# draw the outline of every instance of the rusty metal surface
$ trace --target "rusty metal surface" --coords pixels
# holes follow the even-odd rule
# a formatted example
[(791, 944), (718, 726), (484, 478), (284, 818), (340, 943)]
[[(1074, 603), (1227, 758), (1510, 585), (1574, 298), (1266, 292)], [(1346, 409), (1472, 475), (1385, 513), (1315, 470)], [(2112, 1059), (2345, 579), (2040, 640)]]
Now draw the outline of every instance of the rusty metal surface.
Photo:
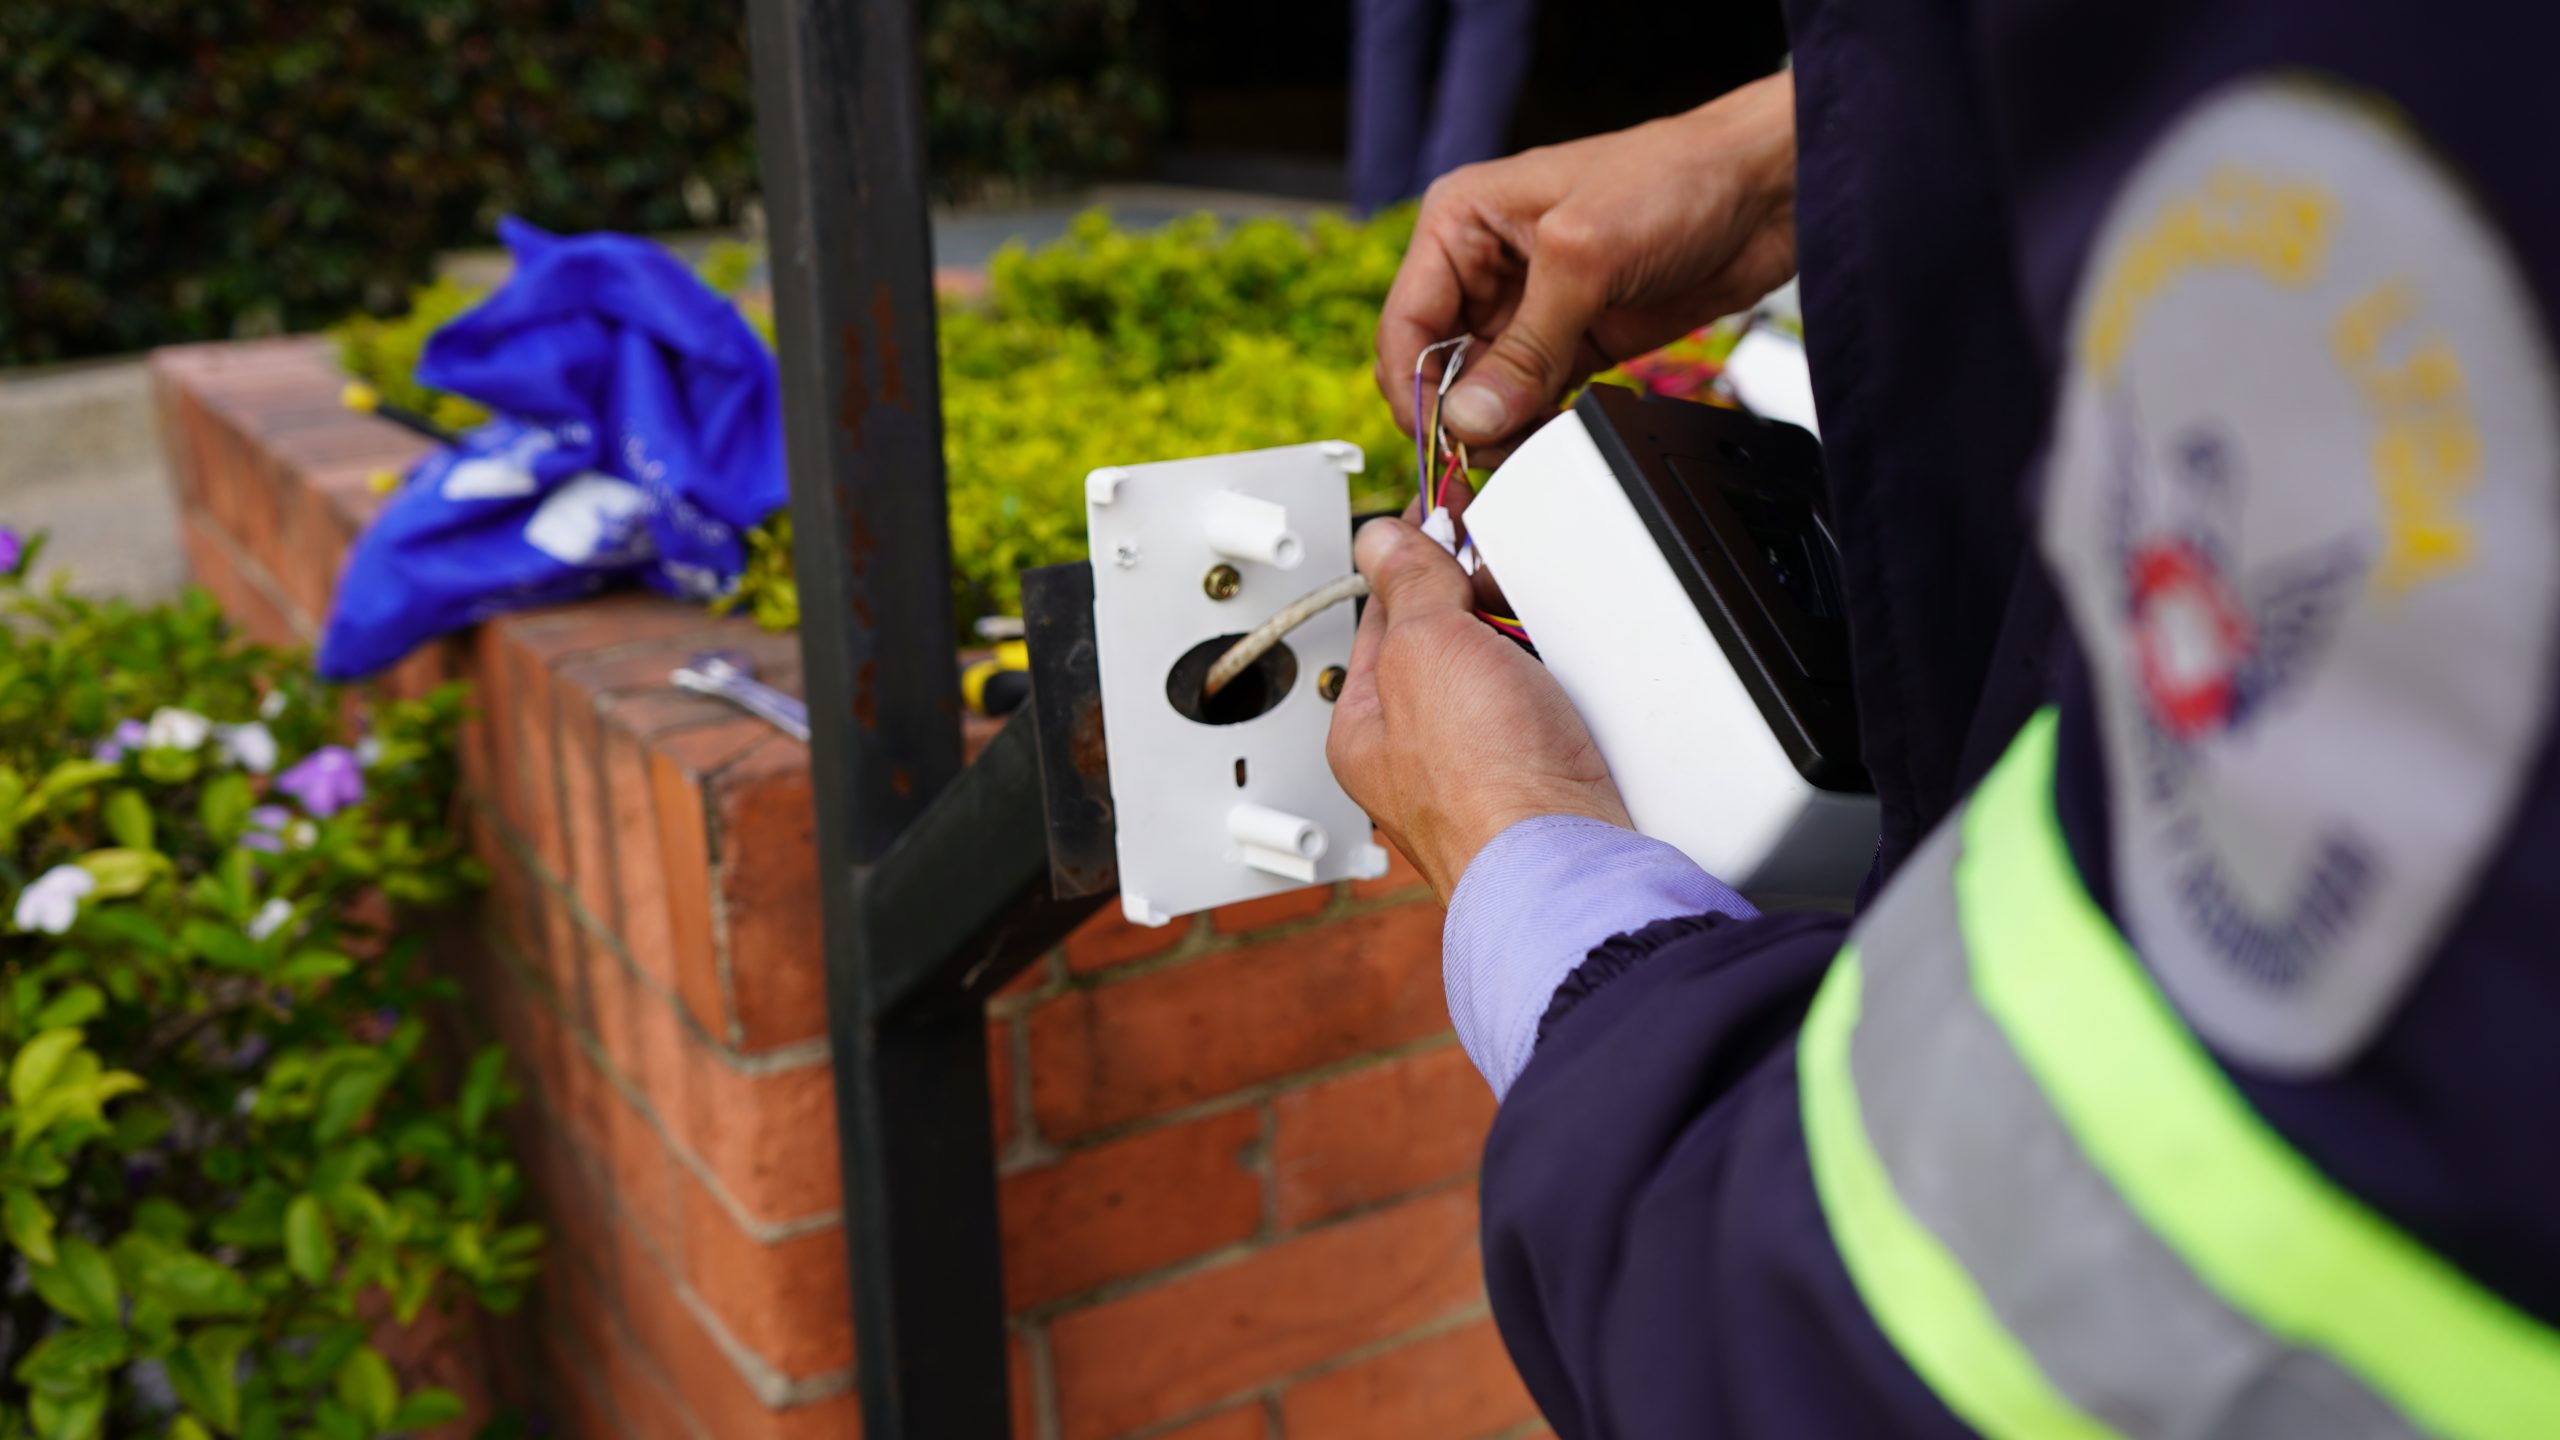
[[(1056, 913), (1020, 919), (1044, 877), (1037, 821), (1032, 762), (960, 787), (961, 739), (914, 0), (750, 0), (757, 134), (767, 216), (819, 834), (829, 1028), (865, 1434), (873, 1440), (1004, 1440), (1011, 1428), (983, 1013), (969, 1001), (984, 978), (1029, 959)], [(948, 796), (945, 822), (980, 816), (989, 848), (1028, 857), (981, 872), (951, 862), (973, 847), (948, 824), (919, 825)]]
[(1109, 894), (1117, 889), (1116, 840), (1093, 622), (1091, 570), (1084, 562), (1027, 570), (1022, 577), (1024, 616), (1032, 679), (1030, 710), (1037, 723), (1038, 753), (1053, 895), (1060, 899)]

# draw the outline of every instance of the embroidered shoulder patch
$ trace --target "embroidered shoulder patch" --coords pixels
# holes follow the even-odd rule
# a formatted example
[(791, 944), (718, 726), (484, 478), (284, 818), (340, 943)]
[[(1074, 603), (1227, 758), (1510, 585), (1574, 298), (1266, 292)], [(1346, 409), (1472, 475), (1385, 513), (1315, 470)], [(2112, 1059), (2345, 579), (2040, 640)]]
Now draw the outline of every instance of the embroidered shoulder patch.
[(2254, 80), (2207, 98), (2171, 129), (2125, 183), (2095, 244), (2076, 315), (2041, 538), (2091, 662), (2111, 786), (2115, 892), (2123, 927), (2193, 1027), (2230, 1059), (2278, 1072), (2315, 1073), (2344, 1065), (2370, 1040), (2423, 967), (2511, 819), (2548, 724), (2560, 566), (2560, 447), (2552, 361), (2528, 288), (2486, 216), (2391, 113), (2302, 80)]

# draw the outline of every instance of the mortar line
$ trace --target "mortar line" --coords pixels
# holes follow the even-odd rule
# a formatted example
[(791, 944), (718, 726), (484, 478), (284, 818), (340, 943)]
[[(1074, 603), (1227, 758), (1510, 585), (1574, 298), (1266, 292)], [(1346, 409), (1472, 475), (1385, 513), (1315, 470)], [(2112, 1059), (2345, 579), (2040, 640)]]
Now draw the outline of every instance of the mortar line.
[(715, 1171), (674, 1137), (645, 1094), (621, 1070), (601, 1044), (560, 1011), (556, 1000), (540, 983), (531, 968), (502, 941), (493, 936), (483, 936), (515, 979), (543, 1004), (622, 1097), (638, 1111), (670, 1155), (701, 1181), (709, 1194), (748, 1237), (766, 1245), (834, 1228), (843, 1222), (842, 1208), (776, 1221), (754, 1216), (729, 1192)]
[[(1024, 1308), (1016, 1314), (1025, 1319), (1047, 1323), (1074, 1311), (1088, 1309), (1200, 1273), (1223, 1268), (1274, 1248), (1274, 1240), (1257, 1237), (1229, 1243), (1150, 1270), (1122, 1276)], [(1476, 1176), (1470, 1172), (1335, 1215), (1277, 1238), (1287, 1240), (1313, 1235), (1356, 1222), (1411, 1202), (1474, 1186)]]
[(465, 801), (491, 819), (501, 842), (553, 898), (567, 905), (574, 921), (610, 951), (633, 983), (674, 1009), (680, 1026), (731, 1073), (755, 1077), (826, 1064), (830, 1058), (827, 1040), (815, 1038), (744, 1054), (709, 1032), (692, 1015), (679, 996), (637, 965), (621, 940), (590, 913), (573, 889), (552, 876), (484, 802), (474, 797)]

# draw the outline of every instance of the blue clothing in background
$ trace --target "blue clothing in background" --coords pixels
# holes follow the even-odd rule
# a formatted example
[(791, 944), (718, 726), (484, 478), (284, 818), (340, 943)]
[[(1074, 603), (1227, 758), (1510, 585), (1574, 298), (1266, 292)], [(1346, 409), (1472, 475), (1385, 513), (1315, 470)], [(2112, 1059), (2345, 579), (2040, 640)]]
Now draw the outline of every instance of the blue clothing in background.
[(507, 610), (566, 600), (634, 579), (676, 598), (711, 599), (733, 588), (745, 562), (742, 534), (786, 503), (776, 368), (769, 351), (732, 305), (656, 243), (609, 233), (559, 238), (511, 218), (500, 227), (517, 265), (505, 287), (431, 336), (416, 373), (420, 383), (483, 403), (499, 417), (422, 460), (355, 548), (340, 583), (317, 663), (323, 677), (344, 681), (381, 671), (428, 639)]
[(1536, 0), (1355, 0), (1350, 173), (1353, 203), (1365, 213), (1414, 197), (1448, 170), (1505, 154), (1512, 111), (1530, 60)]
[[(2199, 96), (2242, 76), (2306, 72), (2380, 95), (2463, 178), (2512, 244), (2545, 335), (2560, 293), (2560, 204), (2544, 151), (2556, 114), (2541, 60), (2560, 39), (2549, 13), (2527, 7), (2181, 0), (2055, 6), (2020, 0), (1790, 0), (1800, 148), (1798, 230), (1806, 323), (1851, 624), (1864, 756), (1884, 809), (1878, 875), (1891, 876), (2044, 703), (2062, 709), (2054, 802), (2080, 876), (2111, 915), (2110, 786), (2086, 666), (2029, 536), (2041, 445), (2090, 240), (2129, 168)], [(1569, 896), (1462, 880), (1449, 919), (1454, 1006), (1504, 1097), (1483, 1165), (1484, 1245), (1490, 1301), (1516, 1365), (1563, 1440), (1962, 1436), (1969, 1433), (1888, 1343), (1850, 1282), (1816, 1197), (1799, 1114), (1796, 1032), (1847, 928), (1836, 915), (1749, 915), (1708, 904), (1664, 920), (1661, 899), (1703, 881), (1664, 857), (1627, 866), (1592, 827), (1535, 822), (1501, 836), (1477, 864), (1573, 889)], [(2547, 735), (2510, 830), (2421, 976), (2362, 1055), (2335, 1073), (2292, 1078), (2225, 1063), (2247, 1103), (2321, 1173), (2477, 1282), (2545, 1325), (2560, 1319), (2560, 1050), (2547, 1037), (2560, 997), (2549, 941), (2560, 925), (2550, 857), (2560, 851), (2560, 745)], [(1522, 1037), (1520, 988), (1549, 995), (1534, 1032)], [(1531, 920), (1559, 908), (1575, 916), (1567, 934)], [(1622, 930), (1575, 958), (1591, 931)]]

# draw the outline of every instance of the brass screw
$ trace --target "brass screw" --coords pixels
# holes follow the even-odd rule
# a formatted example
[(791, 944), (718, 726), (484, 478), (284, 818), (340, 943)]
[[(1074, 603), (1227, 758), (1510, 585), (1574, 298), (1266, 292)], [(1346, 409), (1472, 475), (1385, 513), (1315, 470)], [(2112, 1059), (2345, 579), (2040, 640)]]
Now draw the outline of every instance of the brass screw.
[(1222, 563), (1211, 568), (1204, 577), (1203, 587), (1206, 594), (1214, 600), (1222, 601), (1230, 599), (1237, 595), (1241, 588), (1241, 575), (1234, 566)]
[(1316, 687), (1319, 697), (1326, 702), (1332, 702), (1338, 699), (1347, 678), (1344, 666), (1329, 666), (1321, 670), (1317, 678)]

